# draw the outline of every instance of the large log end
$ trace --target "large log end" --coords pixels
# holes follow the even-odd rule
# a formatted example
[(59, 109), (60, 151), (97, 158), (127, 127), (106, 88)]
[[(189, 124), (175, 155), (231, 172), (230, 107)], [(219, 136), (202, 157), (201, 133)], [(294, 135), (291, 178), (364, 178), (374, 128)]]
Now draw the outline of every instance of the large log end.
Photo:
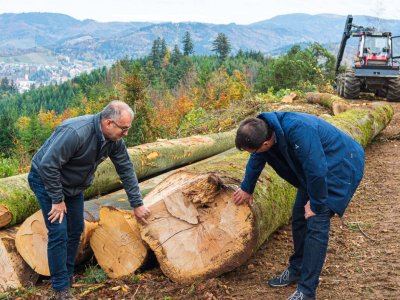
[[(16, 235), (16, 240), (15, 240), (18, 251), (28, 265), (40, 275), (49, 276), (50, 274), (47, 256), (47, 252), (48, 232), (44, 220), (42, 211), (40, 210), (25, 220), (21, 225)], [(89, 246), (90, 237), (97, 225), (97, 222), (89, 222), (85, 220), (85, 227), (83, 233), (82, 233), (77, 255), (75, 262), (78, 264), (88, 259), (92, 254), (91, 248)]]
[(253, 253), (257, 239), (253, 224), (254, 220), (251, 210), (247, 205), (236, 206), (232, 200), (233, 188), (226, 186), (218, 176), (212, 173), (199, 175), (182, 171), (171, 175), (146, 196), (144, 202), (150, 207), (151, 213), (147, 225), (141, 225), (142, 238), (146, 241), (154, 252), (164, 273), (172, 280), (178, 282), (188, 282), (198, 279), (210, 278), (232, 270), (247, 260)]

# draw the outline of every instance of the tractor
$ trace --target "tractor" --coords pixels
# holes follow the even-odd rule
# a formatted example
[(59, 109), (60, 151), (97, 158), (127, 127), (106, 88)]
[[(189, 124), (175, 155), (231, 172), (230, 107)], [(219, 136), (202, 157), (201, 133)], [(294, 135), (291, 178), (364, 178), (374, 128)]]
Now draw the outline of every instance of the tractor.
[[(375, 93), (376, 96), (384, 97), (389, 101), (400, 101), (400, 82), (399, 61), (400, 55), (394, 52), (394, 44), (400, 40), (394, 40), (400, 37), (400, 36), (394, 36), (389, 32), (378, 32), (374, 27), (366, 27), (354, 25), (352, 15), (348, 15), (346, 21), (344, 30), (337, 58), (335, 71), (336, 73), (336, 90), (339, 96), (349, 99), (355, 99), (359, 98), (361, 92)], [(358, 37), (359, 41), (355, 58), (352, 66), (346, 69), (344, 73), (339, 74), (339, 69), (343, 56), (347, 41), (351, 37)]]

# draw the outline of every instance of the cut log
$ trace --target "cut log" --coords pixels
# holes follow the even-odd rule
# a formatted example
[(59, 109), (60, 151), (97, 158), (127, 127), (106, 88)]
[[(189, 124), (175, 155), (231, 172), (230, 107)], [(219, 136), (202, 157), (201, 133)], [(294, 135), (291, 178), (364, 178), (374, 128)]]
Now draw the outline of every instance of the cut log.
[(307, 93), (306, 96), (306, 100), (310, 103), (317, 104), (330, 108), (333, 114), (336, 115), (352, 108), (349, 102), (348, 102), (340, 97), (331, 94), (325, 93)]
[(244, 263), (258, 248), (261, 243), (280, 226), (287, 223), (290, 217), (290, 209), (295, 197), (295, 189), (277, 175), (268, 165), (259, 178), (259, 182), (254, 194), (255, 202), (253, 208), (246, 205), (236, 206), (232, 200), (232, 195), (243, 176), (248, 157), (247, 153), (232, 150), (218, 156), (215, 160), (203, 165), (173, 174), (146, 196), (145, 201), (149, 200), (151, 213), (148, 225), (141, 226), (141, 233), (142, 237), (154, 252), (162, 270), (171, 280), (178, 282), (189, 282), (217, 276), (223, 273), (230, 271)]
[[(28, 218), (22, 223), (16, 235), (16, 246), (20, 254), (29, 266), (39, 274), (49, 276), (49, 268), (47, 258), (47, 242), (48, 240), (47, 231), (41, 210), (40, 210)], [(130, 210), (131, 208), (124, 189), (105, 196), (88, 201), (84, 203), (85, 230), (82, 234), (76, 262), (78, 264), (88, 259), (92, 254), (89, 242), (92, 235), (98, 224), (100, 207), (110, 205), (122, 209)], [(171, 173), (167, 173), (143, 182), (139, 184), (142, 194), (145, 195)], [(146, 256), (148, 250), (144, 250), (138, 255)], [(99, 243), (100, 246), (103, 250), (105, 243)], [(99, 257), (99, 263), (102, 262), (100, 254), (96, 256)]]
[[(90, 245), (98, 263), (110, 278), (116, 278), (132, 274), (143, 264), (148, 254), (148, 246), (141, 239), (138, 226), (134, 217), (130, 211), (130, 207), (126, 207), (119, 205), (118, 199), (121, 195), (121, 191), (99, 198), (108, 200), (102, 200), (99, 215), (94, 215), (99, 218), (99, 223), (90, 240)], [(175, 171), (170, 171), (139, 184), (143, 195), (149, 193), (152, 189)], [(87, 201), (85, 207), (91, 204), (95, 201)], [(95, 208), (90, 210), (95, 213)]]
[[(47, 257), (47, 243), (48, 239), (47, 234), (47, 229), (45, 225), (43, 215), (41, 209), (26, 219), (20, 227), (17, 233), (15, 242), (18, 251), (28, 265), (38, 274), (48, 276), (50, 275)], [(90, 237), (98, 222), (94, 222), (85, 220), (85, 226), (84, 231), (81, 236), (81, 239), (76, 260), (76, 264), (86, 261), (92, 254), (89, 244)]]
[[(180, 139), (160, 141), (142, 145), (127, 149), (134, 165), (138, 179), (143, 179), (149, 176), (212, 156), (228, 149), (234, 147), (234, 132), (227, 132), (223, 133), (213, 134), (202, 136), (196, 136)], [(30, 190), (27, 179), (27, 174), (19, 175), (0, 179), (0, 228), (20, 223), (39, 209), (39, 206), (33, 192)], [(95, 179), (91, 187), (85, 191), (85, 199), (87, 199), (119, 189), (122, 185), (111, 161), (108, 159), (98, 167)]]
[(38, 279), (39, 275), (32, 270), (24, 261), (17, 251), (15, 245), (15, 235), (18, 227), (14, 227), (0, 231), (0, 292), (3, 292), (10, 288), (16, 289), (14, 288), (26, 287), (34, 285)]
[[(147, 225), (140, 225), (142, 237), (154, 252), (162, 270), (171, 280), (179, 282), (190, 282), (216, 276), (231, 270), (244, 263), (277, 228), (289, 221), (292, 206), (295, 196), (295, 189), (281, 178), (268, 166), (263, 170), (254, 193), (254, 206), (250, 207), (246, 205), (236, 206), (232, 203), (232, 193), (243, 177), (248, 154), (232, 150), (212, 158), (207, 163), (184, 167), (185, 171), (174, 173), (147, 195), (145, 199), (152, 212)], [(327, 120), (339, 127), (364, 145), (390, 122), (393, 111), (389, 105), (371, 105), (370, 109), (360, 110), (351, 110)]]
[(95, 231), (91, 238), (90, 243), (98, 263), (110, 278), (117, 278), (123, 276), (132, 274), (136, 270), (143, 264), (147, 256), (148, 251), (148, 247), (141, 239), (139, 230), (135, 216), (129, 211), (119, 210), (113, 207), (105, 206), (100, 208), (100, 217), (99, 226)]

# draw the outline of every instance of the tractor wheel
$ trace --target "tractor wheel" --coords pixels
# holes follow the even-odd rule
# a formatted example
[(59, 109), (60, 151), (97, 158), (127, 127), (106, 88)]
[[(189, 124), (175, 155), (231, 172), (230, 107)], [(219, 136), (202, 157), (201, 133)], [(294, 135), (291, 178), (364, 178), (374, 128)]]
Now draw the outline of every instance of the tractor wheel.
[(400, 78), (395, 78), (397, 79), (390, 79), (388, 83), (388, 88), (386, 97), (388, 101), (396, 101), (396, 102), (400, 101)]
[(358, 99), (360, 94), (360, 81), (359, 79), (355, 77), (355, 74), (353, 70), (347, 70), (345, 74), (344, 82), (343, 97), (349, 99)]

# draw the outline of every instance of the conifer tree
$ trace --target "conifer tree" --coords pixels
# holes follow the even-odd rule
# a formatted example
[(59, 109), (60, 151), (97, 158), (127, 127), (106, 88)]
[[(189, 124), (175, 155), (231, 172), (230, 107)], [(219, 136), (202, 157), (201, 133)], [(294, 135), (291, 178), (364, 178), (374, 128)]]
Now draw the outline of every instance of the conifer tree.
[(219, 33), (215, 40), (213, 42), (212, 51), (216, 53), (218, 56), (221, 64), (228, 57), (231, 50), (231, 45), (227, 37), (224, 33)]
[(183, 52), (184, 56), (188, 56), (192, 54), (194, 54), (194, 45), (192, 40), (191, 37), (190, 33), (187, 30), (184, 36), (182, 41), (183, 45)]

